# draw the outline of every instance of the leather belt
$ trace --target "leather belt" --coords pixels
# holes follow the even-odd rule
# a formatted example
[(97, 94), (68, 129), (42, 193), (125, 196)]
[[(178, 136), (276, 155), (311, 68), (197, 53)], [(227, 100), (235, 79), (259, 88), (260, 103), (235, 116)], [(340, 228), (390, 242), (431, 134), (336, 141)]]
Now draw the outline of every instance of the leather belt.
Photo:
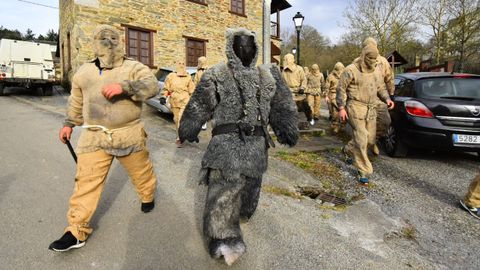
[(242, 133), (246, 136), (264, 136), (264, 132), (262, 126), (254, 126), (246, 124), (241, 124), (231, 123), (229, 124), (224, 124), (216, 126), (212, 131), (212, 136), (223, 135), (221, 134), (237, 133), (242, 134)]

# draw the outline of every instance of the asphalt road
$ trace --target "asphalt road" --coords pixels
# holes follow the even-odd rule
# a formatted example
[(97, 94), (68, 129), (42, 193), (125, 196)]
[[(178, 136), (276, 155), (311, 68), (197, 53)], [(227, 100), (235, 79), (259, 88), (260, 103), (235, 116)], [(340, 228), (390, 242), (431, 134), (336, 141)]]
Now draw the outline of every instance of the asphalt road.
[[(201, 157), (210, 136), (204, 132), (200, 135), (201, 143), (178, 149), (174, 146), (175, 132), (170, 118), (158, 115), (152, 108), (144, 108), (144, 119), (149, 137), (149, 147), (158, 179), (156, 209), (147, 215), (140, 211), (140, 202), (122, 167), (116, 161), (112, 166), (102, 198), (91, 225), (96, 229), (83, 248), (65, 253), (56, 253), (47, 249), (50, 242), (61, 236), (66, 225), (67, 201), (72, 192), (75, 165), (67, 149), (57, 138), (65, 110), (66, 96), (61, 91), (52, 97), (32, 97), (28, 95), (16, 95), (0, 97), (0, 213), (0, 269), (227, 269), (223, 262), (209, 258), (201, 236), (201, 220), (205, 188), (195, 183)], [(375, 163), (375, 188), (365, 190), (366, 198), (340, 212), (321, 208), (311, 199), (300, 200), (263, 192), (257, 212), (250, 222), (242, 225), (248, 252), (230, 269), (478, 269), (480, 261), (476, 253), (480, 239), (480, 223), (457, 207), (456, 202), (463, 194), (478, 169), (478, 160), (470, 155), (433, 154), (419, 152), (407, 159), (397, 160), (382, 156)], [(264, 184), (288, 188), (304, 184), (315, 184), (316, 179), (287, 163), (270, 158), (270, 166), (265, 178)], [(344, 169), (346, 177), (352, 177), (352, 169), (341, 162), (339, 155), (331, 153), (331, 161)], [(411, 226), (417, 234), (411, 238), (405, 237), (403, 231)], [(78, 138), (78, 130), (74, 130), (73, 144)]]

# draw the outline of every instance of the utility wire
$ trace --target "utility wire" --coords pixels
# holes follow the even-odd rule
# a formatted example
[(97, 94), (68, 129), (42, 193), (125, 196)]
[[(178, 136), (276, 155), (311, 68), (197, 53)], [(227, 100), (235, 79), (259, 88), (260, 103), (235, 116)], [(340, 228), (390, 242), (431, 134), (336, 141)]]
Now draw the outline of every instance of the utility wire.
[(47, 5), (43, 4), (30, 1), (22, 0), (16, 0), (18, 1), (31, 4), (45, 7), (55, 9), (59, 9), (58, 7), (52, 6)]

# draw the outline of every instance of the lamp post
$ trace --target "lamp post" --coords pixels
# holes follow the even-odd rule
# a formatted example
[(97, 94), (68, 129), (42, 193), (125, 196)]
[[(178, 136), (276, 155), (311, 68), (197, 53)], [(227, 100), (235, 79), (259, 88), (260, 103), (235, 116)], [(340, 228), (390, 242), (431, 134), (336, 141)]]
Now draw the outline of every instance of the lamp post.
[(304, 17), (300, 12), (296, 12), (298, 13), (293, 17), (293, 19), (297, 33), (297, 50), (296, 48), (297, 54), (296, 53), (297, 58), (297, 65), (300, 65), (300, 31), (301, 31), (304, 19)]

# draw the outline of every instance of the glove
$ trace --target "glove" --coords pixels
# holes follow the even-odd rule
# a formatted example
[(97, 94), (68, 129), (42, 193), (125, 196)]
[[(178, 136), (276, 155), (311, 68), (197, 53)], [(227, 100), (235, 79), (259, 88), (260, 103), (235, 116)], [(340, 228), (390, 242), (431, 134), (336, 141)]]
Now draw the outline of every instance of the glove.
[(68, 126), (65, 126), (60, 130), (59, 135), (60, 140), (64, 143), (66, 143), (66, 141), (70, 140), (73, 129), (72, 128)]
[(301, 87), (298, 91), (299, 94), (304, 94), (304, 89), (302, 88)]
[(166, 98), (164, 97), (160, 97), (159, 100), (160, 104), (165, 105), (166, 105)]

